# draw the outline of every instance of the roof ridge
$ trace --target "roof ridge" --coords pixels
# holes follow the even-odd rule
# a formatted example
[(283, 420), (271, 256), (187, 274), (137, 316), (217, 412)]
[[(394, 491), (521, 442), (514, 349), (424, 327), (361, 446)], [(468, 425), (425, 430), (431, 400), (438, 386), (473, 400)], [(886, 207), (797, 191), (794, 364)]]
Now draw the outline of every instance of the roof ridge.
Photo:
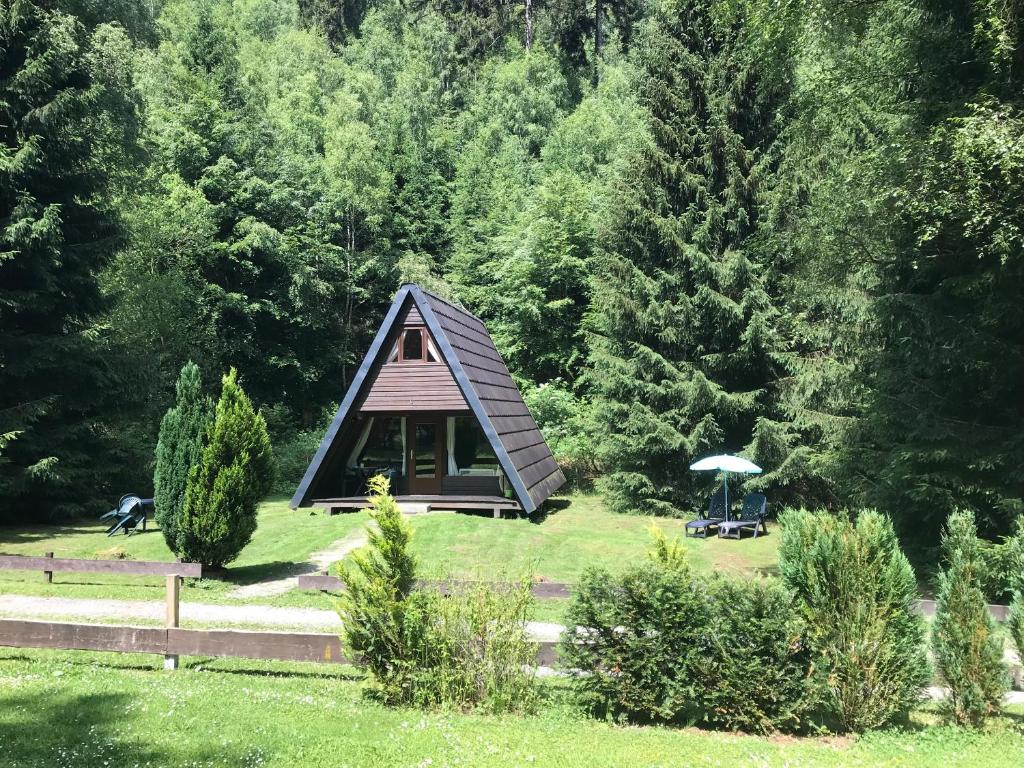
[(437, 300), (470, 317), (483, 324), (482, 320), (472, 312), (464, 307), (425, 288), (416, 283), (407, 283), (403, 285), (408, 285), (414, 287), (423, 294)]

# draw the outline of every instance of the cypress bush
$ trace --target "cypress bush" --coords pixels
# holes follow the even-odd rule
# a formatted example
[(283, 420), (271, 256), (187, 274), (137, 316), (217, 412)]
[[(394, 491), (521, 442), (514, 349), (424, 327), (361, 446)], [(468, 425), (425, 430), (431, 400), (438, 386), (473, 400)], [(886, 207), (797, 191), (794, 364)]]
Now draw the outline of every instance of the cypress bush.
[(1007, 620), (1007, 626), (1016, 649), (1019, 658), (1024, 664), (1024, 591), (1017, 591), (1014, 596), (1009, 608), (1009, 614)]
[(381, 475), (369, 480), (371, 517), (377, 526), (367, 526), (368, 546), (353, 553), (352, 564), (341, 574), (348, 590), (339, 599), (338, 610), (343, 622), (346, 642), (355, 657), (368, 667), (377, 684), (380, 697), (388, 704), (410, 703), (415, 654), (413, 650), (417, 645), (417, 630), (425, 622), (410, 620), (425, 609), (423, 602), (414, 596), (416, 561), (409, 548), (412, 530), (389, 491), (389, 481)]
[(857, 732), (884, 726), (904, 716), (918, 700), (930, 677), (925, 651), (924, 620), (916, 613), (917, 587), (912, 567), (898, 545), (891, 521), (875, 511), (861, 511), (855, 522), (823, 512), (792, 510), (782, 513), (779, 565), (784, 584), (792, 591), (806, 621), (812, 650), (824, 675), (822, 704), (842, 729)]
[(188, 477), (192, 468), (199, 463), (203, 447), (203, 439), (209, 424), (212, 408), (210, 398), (203, 394), (199, 367), (191, 360), (182, 367), (176, 386), (176, 404), (167, 411), (161, 422), (157, 446), (155, 451), (154, 492), (155, 517), (170, 550), (180, 555), (178, 536)]
[(591, 569), (582, 574), (567, 612), (567, 630), (561, 641), (561, 658), (566, 666), (580, 672), (573, 677), (573, 685), (586, 706), (596, 715), (635, 722), (692, 723), (701, 719), (700, 701), (710, 647), (707, 631), (710, 619), (710, 603), (704, 583), (692, 577), (688, 568), (675, 559), (665, 563), (655, 558), (615, 576), (602, 569)]
[(1014, 570), (1015, 575), (1012, 581), (1013, 595), (1007, 620), (1007, 625), (1020, 659), (1024, 664), (1024, 514), (1017, 519), (1015, 535), (1012, 540), (1012, 546)]
[(409, 548), (412, 531), (389, 492), (388, 479), (378, 476), (370, 480), (372, 517), (377, 526), (368, 528), (368, 546), (352, 554), (352, 564), (341, 572), (348, 588), (338, 603), (347, 645), (372, 674), (375, 695), (387, 704), (462, 708), (481, 706), (495, 713), (531, 709), (536, 700), (536, 645), (526, 637), (526, 623), (532, 601), (531, 579), (524, 579), (511, 590), (501, 591), (480, 587), (465, 594), (449, 596), (415, 589), (416, 561)]
[(760, 733), (801, 730), (816, 700), (811, 657), (804, 624), (793, 604), (792, 595), (774, 579), (757, 582), (695, 579), (688, 568), (680, 541), (668, 539), (655, 527), (649, 560), (616, 577), (602, 570), (587, 570), (574, 592), (561, 645), (562, 662), (573, 671), (573, 685), (582, 700), (595, 715), (633, 722), (694, 723), (701, 721), (722, 728)]
[(710, 630), (711, 656), (704, 668), (705, 687), (702, 695), (706, 723), (722, 728), (763, 734), (802, 730), (816, 702), (816, 688), (813, 676), (813, 658), (808, 642), (806, 625), (794, 607), (791, 593), (777, 581), (733, 581), (721, 579), (711, 584), (712, 614)]
[(939, 573), (937, 605), (932, 637), (932, 645), (938, 668), (948, 689), (945, 705), (952, 719), (958, 724), (980, 726), (988, 716), (998, 712), (1009, 682), (1003, 655), (1002, 641), (995, 633), (994, 623), (988, 611), (982, 588), (982, 562), (973, 513), (967, 510), (958, 510), (950, 515), (941, 541), (945, 568)]
[(178, 536), (180, 556), (188, 562), (200, 562), (210, 567), (220, 567), (234, 560), (251, 539), (257, 525), (256, 515), (258, 502), (271, 486), (273, 469), (271, 447), (263, 417), (254, 410), (248, 397), (237, 382), (237, 372), (233, 369), (223, 378), (221, 395), (216, 407), (213, 422), (209, 427), (199, 463), (189, 472)]

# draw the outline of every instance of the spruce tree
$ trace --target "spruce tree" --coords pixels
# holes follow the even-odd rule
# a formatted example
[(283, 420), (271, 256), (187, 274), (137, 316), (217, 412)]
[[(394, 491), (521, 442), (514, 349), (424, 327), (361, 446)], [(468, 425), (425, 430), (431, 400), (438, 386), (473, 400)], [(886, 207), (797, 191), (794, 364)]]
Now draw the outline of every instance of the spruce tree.
[(942, 540), (945, 568), (939, 573), (936, 611), (933, 629), (932, 644), (939, 671), (949, 691), (945, 704), (951, 717), (957, 724), (981, 726), (989, 715), (998, 713), (1009, 682), (1006, 667), (1003, 661), (1003, 641), (995, 632), (994, 622), (989, 613), (981, 586), (981, 571), (983, 566), (973, 513), (966, 510), (959, 510), (950, 515)]
[(767, 273), (748, 247), (759, 223), (759, 184), (772, 167), (768, 161), (775, 136), (774, 113), (781, 95), (759, 77), (758, 66), (743, 48), (738, 25), (721, 24), (709, 4), (685, 0), (645, 27), (638, 41), (640, 103), (648, 110), (652, 140), (636, 151), (618, 187), (604, 232), (599, 232), (600, 252), (590, 315), (592, 383), (608, 500), (613, 509), (669, 515), (691, 510), (715, 479), (689, 472), (688, 465), (702, 454), (749, 451), (758, 419), (773, 416), (769, 386), (784, 373), (776, 358), (782, 344), (776, 333), (777, 311), (767, 289)]
[(91, 4), (26, 1), (4, 4), (0, 26), (0, 434), (15, 436), (4, 449), (6, 461), (0, 467), (0, 516), (48, 516), (97, 508), (98, 498), (111, 494), (110, 437), (102, 419), (114, 406), (109, 395), (118, 382), (103, 371), (100, 345), (89, 327), (104, 306), (96, 277), (118, 243), (121, 230), (111, 196), (131, 158), (137, 120), (129, 63), (133, 56), (131, 43), (122, 28), (101, 22), (109, 19), (107, 6), (85, 9)]
[(154, 490), (155, 516), (169, 548), (176, 554), (180, 554), (178, 535), (188, 477), (193, 467), (199, 463), (213, 406), (210, 398), (203, 393), (199, 367), (190, 361), (182, 368), (176, 387), (176, 403), (163, 417), (155, 453)]
[(257, 504), (272, 484), (272, 456), (270, 442), (263, 417), (254, 410), (248, 397), (237, 382), (237, 372), (233, 368), (223, 379), (221, 395), (215, 409), (214, 419), (208, 430), (200, 462), (190, 470), (179, 527), (178, 546), (182, 558), (189, 562), (200, 562), (210, 567), (219, 568), (235, 559), (251, 538), (257, 527)]

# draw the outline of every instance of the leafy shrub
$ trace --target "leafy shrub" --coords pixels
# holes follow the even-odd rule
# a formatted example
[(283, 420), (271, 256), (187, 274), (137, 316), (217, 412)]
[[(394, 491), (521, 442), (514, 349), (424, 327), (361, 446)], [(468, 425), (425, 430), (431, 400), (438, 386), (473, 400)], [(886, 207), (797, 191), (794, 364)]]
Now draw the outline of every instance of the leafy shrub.
[(596, 452), (594, 444), (587, 401), (576, 396), (560, 378), (523, 391), (523, 396), (556, 461), (563, 472), (570, 486), (577, 489), (591, 488), (600, 470), (595, 461)]
[(999, 712), (1002, 698), (1008, 687), (1007, 671), (1002, 659), (1003, 653), (1002, 642), (995, 634), (993, 621), (988, 611), (981, 587), (982, 562), (973, 513), (964, 509), (950, 514), (942, 541), (945, 569), (939, 574), (937, 606), (933, 629), (932, 643), (939, 670), (950, 692), (944, 704), (957, 724), (980, 726), (989, 715)]
[(300, 430), (283, 441), (276, 444), (274, 448), (275, 468), (275, 479), (271, 492), (290, 495), (294, 493), (319, 446), (325, 430)]
[(1017, 519), (1015, 535), (1013, 539), (1014, 568), (1015, 578), (1013, 582), (1013, 596), (1007, 621), (1008, 629), (1016, 647), (1020, 659), (1024, 662), (1024, 514)]
[(911, 566), (899, 547), (890, 521), (876, 511), (861, 511), (855, 522), (823, 512), (788, 510), (781, 515), (780, 570), (784, 583), (793, 592), (806, 620), (811, 647), (825, 674), (823, 704), (844, 730), (859, 731), (882, 727), (905, 715), (918, 700), (930, 677), (925, 652), (923, 619), (916, 613), (917, 587)]
[(777, 731), (797, 731), (805, 725), (805, 718), (816, 702), (816, 687), (812, 678), (813, 658), (806, 636), (806, 627), (793, 603), (792, 594), (776, 581), (729, 581), (722, 579), (711, 583), (712, 605), (710, 633), (711, 656), (704, 668), (705, 687), (702, 696), (706, 721), (718, 727), (765, 734)]
[(561, 641), (561, 656), (567, 666), (580, 672), (573, 677), (574, 686), (586, 705), (597, 715), (640, 722), (691, 723), (700, 719), (700, 695), (709, 645), (707, 635), (710, 616), (706, 585), (692, 577), (688, 568), (678, 563), (668, 566), (654, 559), (615, 576), (602, 569), (591, 569), (582, 574), (567, 612), (568, 627)]
[(178, 538), (189, 472), (198, 464), (202, 454), (204, 437), (210, 423), (212, 404), (209, 397), (203, 394), (199, 367), (190, 361), (183, 366), (176, 385), (176, 401), (162, 419), (155, 453), (154, 490), (155, 518), (169, 548), (176, 554), (181, 554)]
[(1012, 599), (1019, 571), (1018, 552), (1019, 545), (1016, 537), (1008, 537), (997, 544), (979, 539), (978, 553), (980, 565), (980, 584), (986, 601), (1006, 605)]
[(353, 564), (342, 573), (349, 591), (339, 600), (338, 609), (344, 623), (346, 643), (371, 672), (377, 695), (388, 704), (400, 705), (469, 707), (479, 705), (496, 712), (529, 708), (535, 700), (535, 647), (525, 635), (525, 624), (532, 598), (529, 580), (508, 591), (492, 591), (482, 587), (462, 595), (444, 597), (439, 594), (415, 589), (416, 560), (408, 549), (412, 530), (401, 514), (384, 477), (374, 477), (370, 482), (373, 527), (368, 528), (369, 546), (353, 554)]
[(249, 399), (237, 382), (237, 372), (233, 369), (223, 379), (222, 390), (199, 462), (190, 472), (179, 529), (178, 542), (180, 555), (188, 562), (200, 562), (211, 567), (220, 567), (236, 558), (255, 532), (257, 505), (272, 483), (273, 464), (270, 443), (262, 416), (255, 412)]
[(1024, 664), (1024, 592), (1018, 591), (1011, 602), (1007, 622), (1007, 626), (1019, 657)]
[(272, 443), (275, 464), (274, 481), (271, 491), (276, 494), (292, 494), (298, 486), (337, 410), (336, 404), (325, 406), (313, 426), (304, 427), (290, 410), (281, 403), (260, 408)]
[(480, 706), (492, 712), (529, 711), (534, 707), (537, 697), (535, 670), (537, 647), (526, 635), (526, 625), (532, 600), (532, 584), (530, 579), (524, 579), (506, 590), (479, 586), (463, 594), (444, 597), (435, 593), (424, 604), (428, 610), (419, 615), (425, 620), (425, 651), (416, 673), (415, 703), (421, 706), (471, 707)]

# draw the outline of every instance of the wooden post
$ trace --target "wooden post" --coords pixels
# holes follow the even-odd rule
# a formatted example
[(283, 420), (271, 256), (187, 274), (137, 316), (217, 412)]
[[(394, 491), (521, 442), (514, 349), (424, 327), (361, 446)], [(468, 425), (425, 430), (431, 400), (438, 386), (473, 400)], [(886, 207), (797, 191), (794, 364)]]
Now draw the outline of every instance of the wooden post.
[[(166, 628), (170, 629), (179, 627), (179, 615), (180, 577), (176, 575), (167, 575), (166, 580)], [(165, 655), (164, 664), (164, 669), (177, 669), (178, 665), (178, 655)]]
[[(44, 576), (47, 583), (52, 583), (53, 579), (53, 571), (44, 571)], [(45, 552), (44, 557), (52, 559), (54, 556), (54, 552)]]

